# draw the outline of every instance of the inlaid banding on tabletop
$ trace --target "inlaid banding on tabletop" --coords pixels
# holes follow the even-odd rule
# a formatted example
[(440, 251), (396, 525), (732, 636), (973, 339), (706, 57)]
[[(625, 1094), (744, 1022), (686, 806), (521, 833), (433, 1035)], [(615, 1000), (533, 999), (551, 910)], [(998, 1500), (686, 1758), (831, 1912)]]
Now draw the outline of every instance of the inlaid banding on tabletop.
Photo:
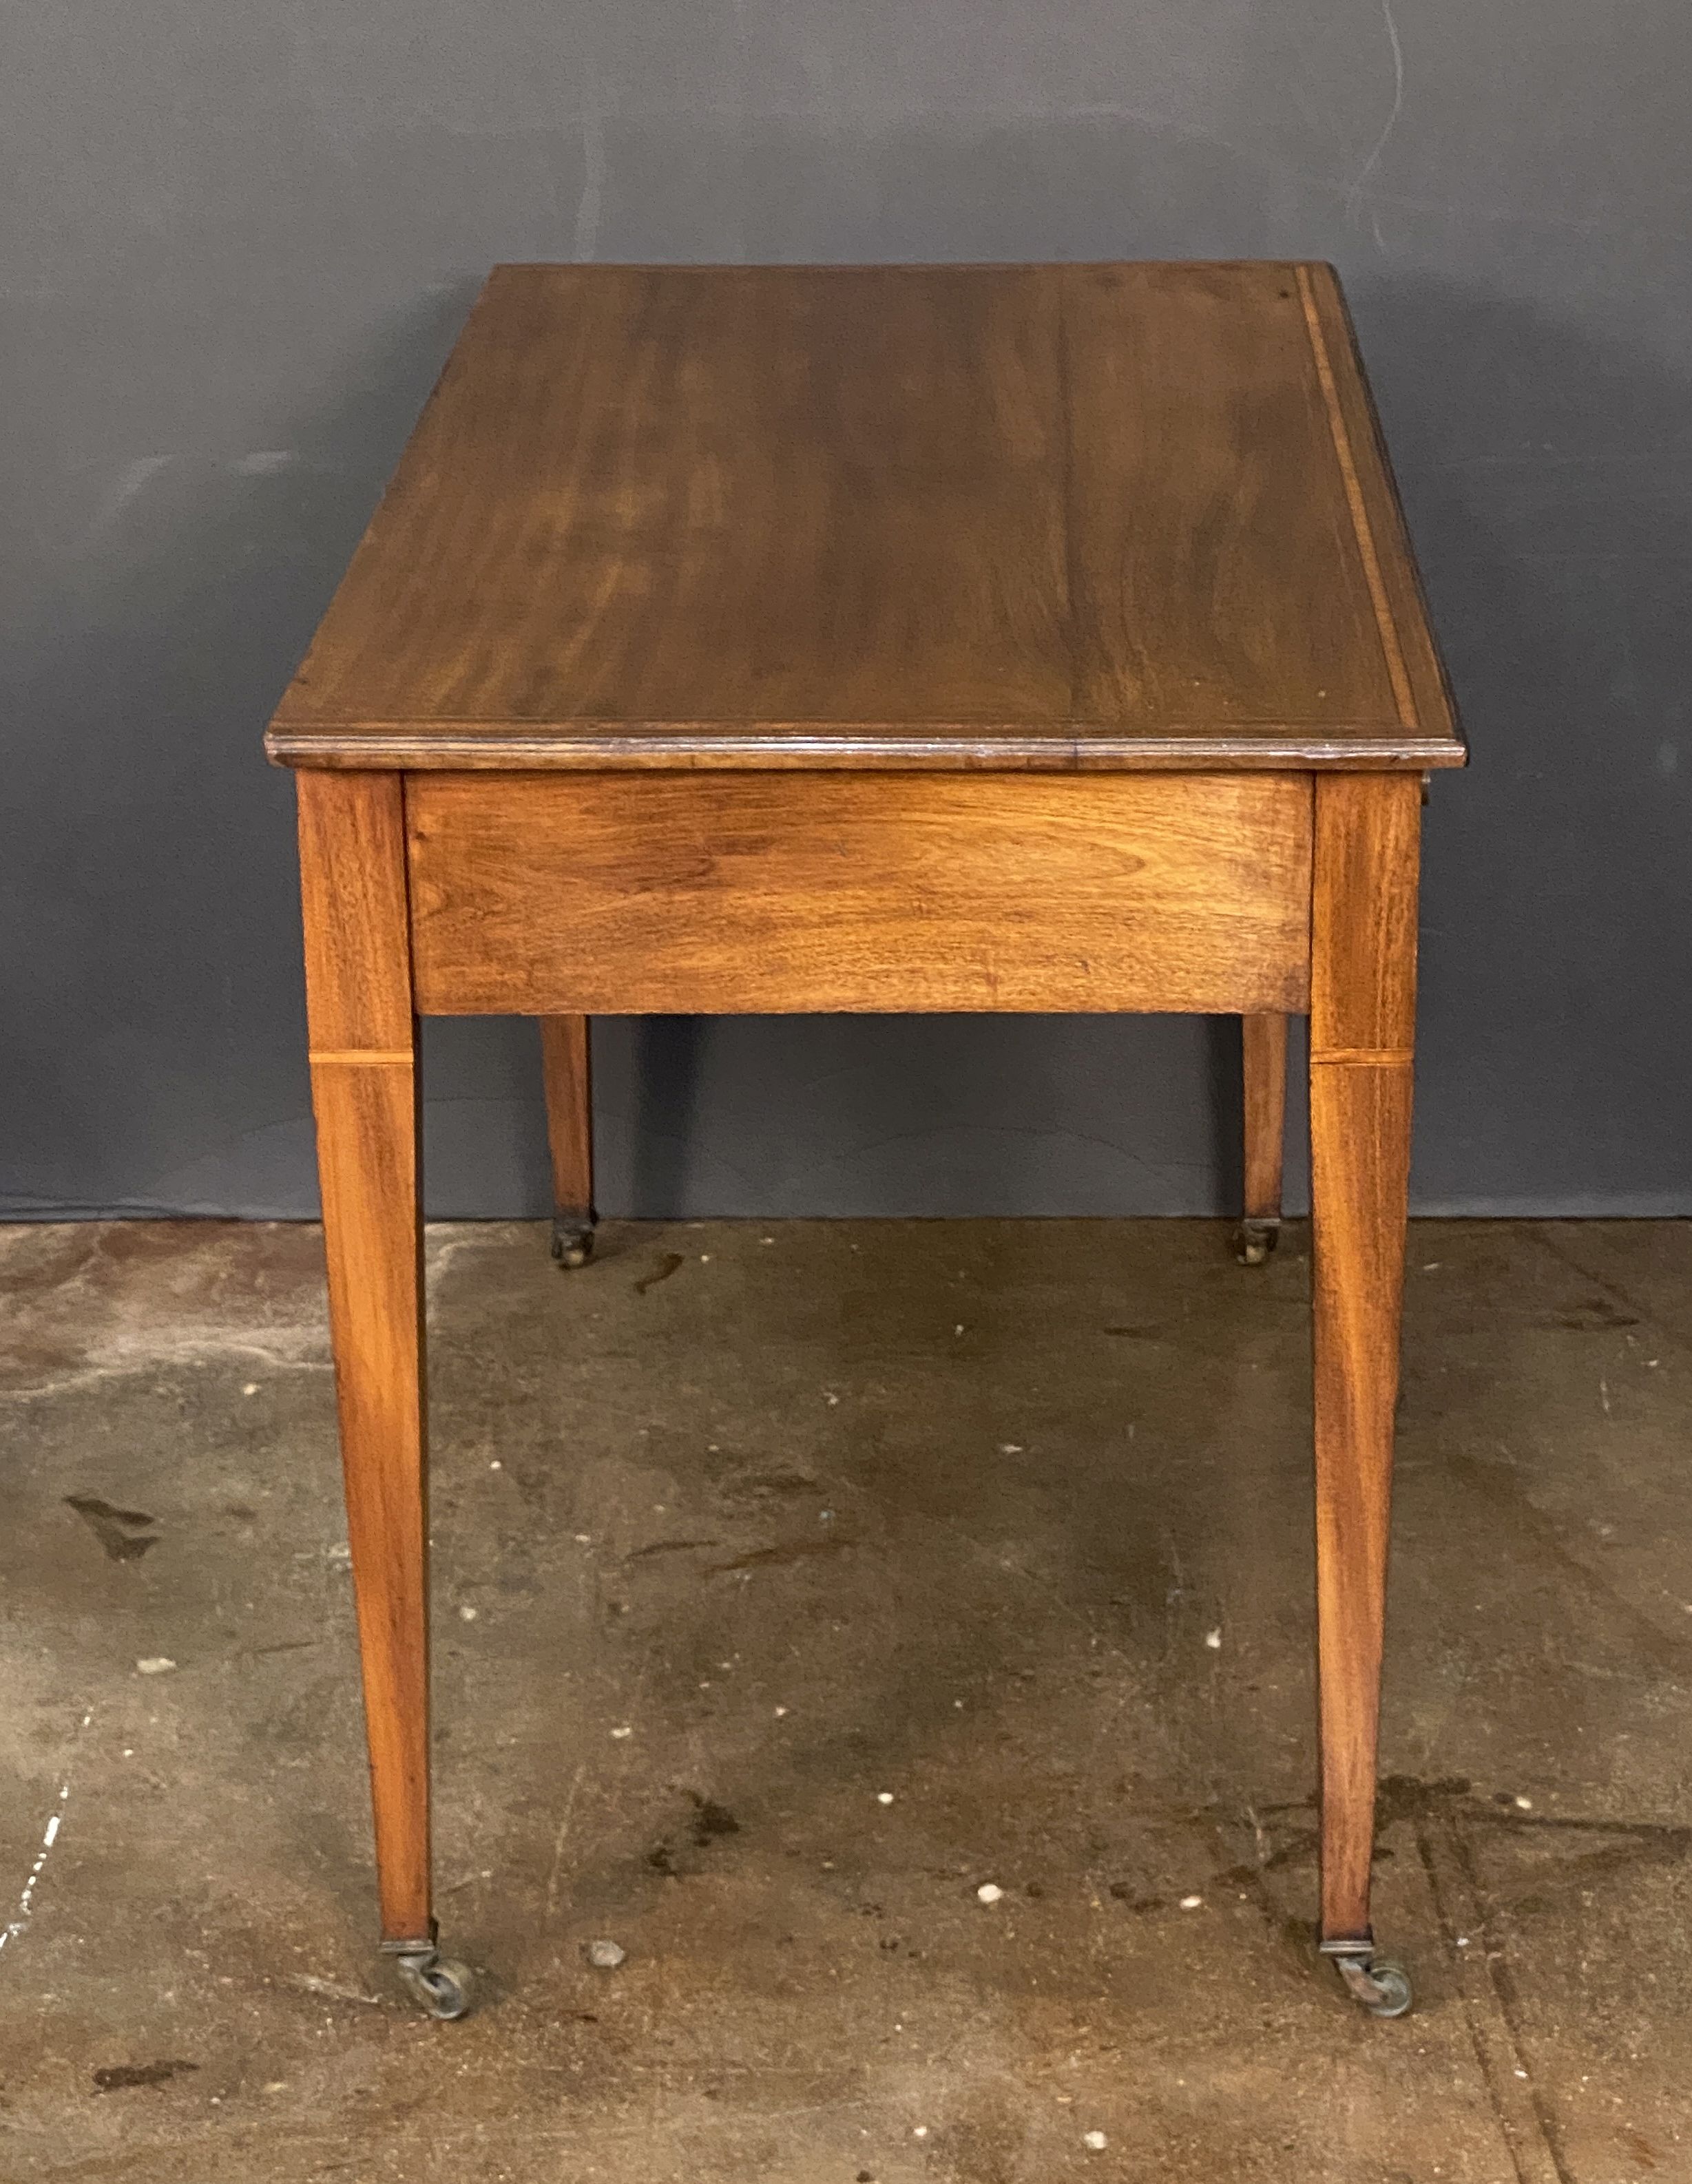
[(1339, 1048), (1312, 1051), (1310, 1060), (1312, 1067), (1393, 1067), (1412, 1066), (1414, 1060), (1414, 1050), (1407, 1048)]
[(1340, 402), (1338, 389), (1309, 269), (1298, 264), (1295, 274), (1313, 358), (1344, 488), (1354, 532), (1400, 724), (1408, 729), (1417, 726), (1417, 715), (1409, 674), (1390, 603), (1354, 448)]
[(312, 1050), (308, 1058), (313, 1067), (329, 1066), (411, 1067), (416, 1057), (410, 1049), (381, 1050), (342, 1049), (338, 1050)]

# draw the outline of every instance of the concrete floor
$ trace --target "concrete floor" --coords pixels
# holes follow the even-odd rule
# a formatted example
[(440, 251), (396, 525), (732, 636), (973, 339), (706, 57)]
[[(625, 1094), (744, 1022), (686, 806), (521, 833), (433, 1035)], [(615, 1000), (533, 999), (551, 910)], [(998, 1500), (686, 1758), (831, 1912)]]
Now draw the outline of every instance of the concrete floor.
[[(1396, 2025), (1360, 2015), (1309, 1953), (1315, 1897), (1305, 1236), (1296, 1227), (1266, 1270), (1238, 1269), (1218, 1223), (612, 1225), (593, 1268), (561, 1277), (533, 1226), (433, 1231), (438, 1869), (446, 1940), (480, 1971), (481, 2008), (457, 2026), (417, 2016), (377, 1964), (352, 1630), (315, 1230), (140, 1223), (0, 1231), (6, 1320), (0, 1847), (0, 2177), (288, 2184), (317, 2179), (1061, 2184), (1061, 2179), (1577, 2184), (1692, 2178), (1692, 1939), (1689, 1939), (1692, 1226), (1428, 1223), (1412, 1234), (1376, 1926), (1416, 1972), (1418, 2011)], [(615, 1971), (585, 1961), (601, 1936), (628, 1953)]]

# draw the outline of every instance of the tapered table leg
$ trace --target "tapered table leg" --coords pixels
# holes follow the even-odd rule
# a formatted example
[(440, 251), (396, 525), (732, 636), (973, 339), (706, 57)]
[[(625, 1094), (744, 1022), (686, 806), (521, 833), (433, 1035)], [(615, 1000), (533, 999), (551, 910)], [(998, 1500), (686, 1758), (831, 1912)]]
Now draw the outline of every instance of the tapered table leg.
[(1380, 2014), (1398, 2014), (1410, 2002), (1403, 1972), (1374, 1957), (1369, 1910), (1388, 1524), (1410, 1136), (1420, 785), (1416, 777), (1329, 775), (1316, 782), (1310, 1057), (1315, 1485), (1321, 1773), (1321, 1942), (1360, 2002)]
[(361, 1658), (383, 1946), (434, 2014), (457, 2016), (468, 2003), (464, 1975), (437, 1953), (431, 1904), (426, 1408), (416, 1022), (412, 1009), (400, 777), (301, 771), (298, 785), (310, 1056), (345, 1495)]
[(539, 1018), (555, 1210), (551, 1251), (553, 1257), (566, 1268), (580, 1268), (591, 1256), (595, 1228), (589, 1021), (585, 1016), (546, 1016)]
[(1244, 1212), (1238, 1238), (1238, 1257), (1246, 1265), (1263, 1264), (1276, 1246), (1281, 1222), (1285, 1125), (1287, 1019), (1282, 1013), (1246, 1015), (1242, 1019)]

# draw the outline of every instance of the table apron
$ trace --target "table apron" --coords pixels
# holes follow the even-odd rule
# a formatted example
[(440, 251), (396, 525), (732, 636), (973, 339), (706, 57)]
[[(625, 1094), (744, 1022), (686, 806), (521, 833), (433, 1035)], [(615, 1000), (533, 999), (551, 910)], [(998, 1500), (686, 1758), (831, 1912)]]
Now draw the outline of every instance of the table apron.
[(1308, 774), (969, 775), (610, 772), (572, 774), (416, 773), (405, 778), (415, 1001), (422, 1014), (707, 1013), (833, 1011), (1304, 1011), (1309, 996), (1313, 783)]

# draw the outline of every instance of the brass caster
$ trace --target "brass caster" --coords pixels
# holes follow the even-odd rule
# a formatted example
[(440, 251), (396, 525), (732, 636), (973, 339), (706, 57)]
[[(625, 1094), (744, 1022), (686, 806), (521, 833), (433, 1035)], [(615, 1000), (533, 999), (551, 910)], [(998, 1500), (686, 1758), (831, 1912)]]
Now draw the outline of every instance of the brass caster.
[(1242, 1222), (1237, 1234), (1236, 1254), (1240, 1264), (1253, 1267), (1263, 1265), (1274, 1251), (1278, 1240), (1280, 1223), (1278, 1217), (1265, 1218), (1248, 1217)]
[(1331, 1958), (1350, 1997), (1370, 2014), (1385, 2020), (1404, 2016), (1413, 2006), (1414, 1992), (1407, 1971), (1395, 1961), (1376, 1955), (1371, 1942), (1321, 1944), (1321, 1953)]
[(579, 1217), (558, 1216), (554, 1217), (550, 1255), (562, 1268), (573, 1269), (585, 1266), (592, 1256), (595, 1234), (592, 1220), (583, 1221)]
[(383, 1943), (383, 1953), (393, 1956), (400, 1981), (410, 1995), (433, 2018), (448, 2021), (463, 2018), (472, 2006), (473, 1986), (471, 1972), (460, 1962), (441, 1956), (433, 1941), (418, 1943)]

